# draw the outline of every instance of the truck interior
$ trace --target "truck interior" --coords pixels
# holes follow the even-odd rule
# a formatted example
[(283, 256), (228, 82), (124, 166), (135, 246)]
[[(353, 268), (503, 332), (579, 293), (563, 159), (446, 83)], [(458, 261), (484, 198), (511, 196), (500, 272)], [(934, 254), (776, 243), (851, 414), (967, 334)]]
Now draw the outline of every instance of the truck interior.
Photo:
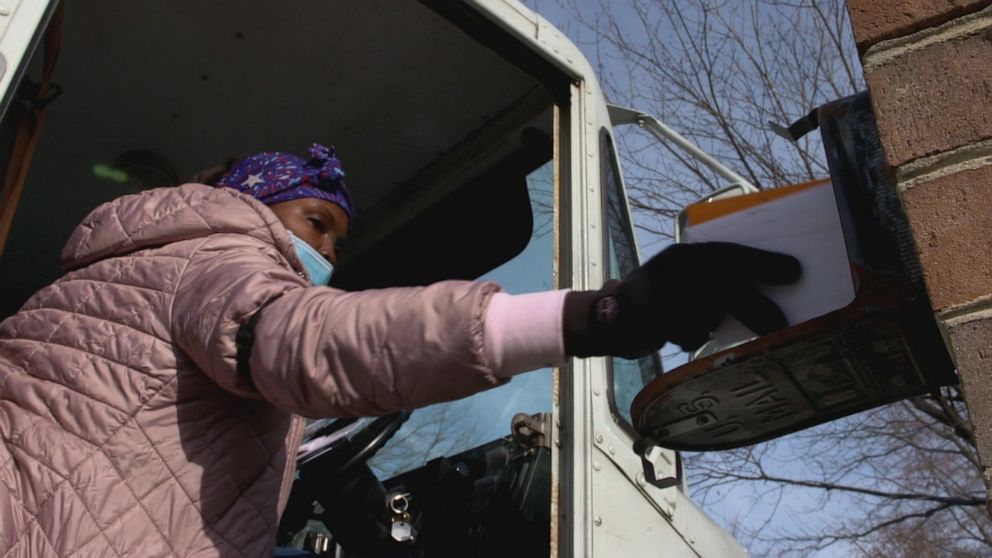
[[(511, 292), (555, 288), (553, 211), (563, 203), (554, 188), (553, 155), (557, 111), (571, 82), (553, 66), (515, 44), (509, 33), (452, 0), (333, 2), (311, 0), (291, 3), (103, 0), (97, 3), (63, 3), (61, 53), (52, 79), (60, 94), (48, 107), (47, 120), (0, 259), (1, 318), (13, 313), (39, 288), (59, 277), (58, 254), (73, 227), (99, 203), (149, 188), (182, 184), (197, 172), (237, 156), (263, 151), (305, 152), (311, 141), (335, 145), (357, 205), (354, 228), (331, 286), (352, 290), (485, 277), (499, 278)], [(486, 394), (484, 400), (377, 418), (318, 421), (311, 425), (277, 543), (325, 556), (545, 556), (549, 555), (551, 495), (550, 450), (539, 424), (552, 407), (550, 369)], [(44, 49), (40, 40), (0, 126), (0, 152), (8, 153), (20, 119), (31, 109), (30, 92), (40, 78)], [(430, 445), (417, 438), (434, 426), (436, 441), (453, 432), (458, 440)], [(386, 463), (368, 463), (377, 451), (398, 445)], [(398, 543), (393, 531), (398, 521), (411, 527), (410, 536)]]

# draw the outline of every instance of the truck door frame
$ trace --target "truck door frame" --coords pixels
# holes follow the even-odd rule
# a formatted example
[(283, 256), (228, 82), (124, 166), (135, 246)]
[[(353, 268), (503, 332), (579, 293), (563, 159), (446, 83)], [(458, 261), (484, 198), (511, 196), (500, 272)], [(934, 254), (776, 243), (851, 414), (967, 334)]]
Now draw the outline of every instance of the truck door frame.
[[(12, 163), (11, 159), (22, 118), (36, 118), (34, 134), (40, 133), (41, 124), (38, 111), (33, 107), (26, 107), (14, 112), (12, 105), (21, 83), (27, 74), (30, 63), (50, 27), (53, 18), (61, 5), (59, 0), (14, 0), (6, 6), (6, 11), (0, 11), (0, 168), (8, 169)], [(3, 181), (0, 185), (0, 255), (2, 255), (17, 208), (23, 183), (18, 184), (5, 170)], [(20, 156), (25, 158), (24, 164), (30, 164), (31, 149)]]

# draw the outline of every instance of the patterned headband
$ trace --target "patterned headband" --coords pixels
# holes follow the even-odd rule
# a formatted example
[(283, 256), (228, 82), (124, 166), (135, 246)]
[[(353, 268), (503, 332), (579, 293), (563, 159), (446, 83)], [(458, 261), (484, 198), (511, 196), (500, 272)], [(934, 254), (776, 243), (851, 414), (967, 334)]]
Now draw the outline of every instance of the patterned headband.
[(250, 195), (267, 205), (304, 198), (316, 198), (331, 202), (341, 207), (349, 217), (349, 227), (353, 214), (352, 199), (344, 181), (345, 174), (340, 161), (336, 158), (334, 148), (314, 143), (308, 150), (309, 159), (304, 159), (295, 155), (281, 152), (269, 152), (254, 154), (238, 162), (218, 180), (217, 186), (233, 188)]

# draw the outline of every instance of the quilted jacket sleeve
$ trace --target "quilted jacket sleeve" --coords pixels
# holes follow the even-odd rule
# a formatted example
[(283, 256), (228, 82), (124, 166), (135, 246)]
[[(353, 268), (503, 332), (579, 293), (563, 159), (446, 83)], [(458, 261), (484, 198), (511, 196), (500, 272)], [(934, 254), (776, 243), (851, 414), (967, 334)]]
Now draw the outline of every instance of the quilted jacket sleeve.
[[(494, 375), (483, 348), (483, 318), (490, 296), (500, 289), (496, 284), (458, 281), (444, 282), (426, 287), (346, 292), (326, 287), (310, 287), (281, 262), (277, 253), (258, 240), (239, 235), (215, 235), (191, 257), (173, 307), (173, 336), (180, 348), (220, 386), (245, 397), (262, 397), (278, 407), (309, 417), (377, 415), (462, 397), (506, 382)], [(251, 379), (237, 375), (235, 338), (238, 328), (261, 309), (250, 361)]]

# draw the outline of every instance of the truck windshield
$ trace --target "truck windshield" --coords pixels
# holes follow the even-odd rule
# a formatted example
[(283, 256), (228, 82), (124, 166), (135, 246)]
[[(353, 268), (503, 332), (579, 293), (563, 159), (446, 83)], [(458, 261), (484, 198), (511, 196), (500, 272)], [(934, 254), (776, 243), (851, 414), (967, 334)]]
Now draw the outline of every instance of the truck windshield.
[[(518, 413), (532, 414), (552, 411), (552, 369), (542, 369), (517, 376), (506, 385), (457, 401), (439, 404), (415, 411), (398, 435), (368, 463), (380, 478), (385, 479), (422, 465), (431, 459), (460, 452), (510, 434), (511, 418)], [(527, 175), (527, 186), (533, 217), (533, 228), (527, 247), (511, 260), (482, 276), (479, 280), (492, 280), (501, 284), (508, 293), (517, 294), (554, 289), (553, 262), (554, 231), (552, 215), (554, 201), (552, 181), (553, 165), (550, 161)]]

